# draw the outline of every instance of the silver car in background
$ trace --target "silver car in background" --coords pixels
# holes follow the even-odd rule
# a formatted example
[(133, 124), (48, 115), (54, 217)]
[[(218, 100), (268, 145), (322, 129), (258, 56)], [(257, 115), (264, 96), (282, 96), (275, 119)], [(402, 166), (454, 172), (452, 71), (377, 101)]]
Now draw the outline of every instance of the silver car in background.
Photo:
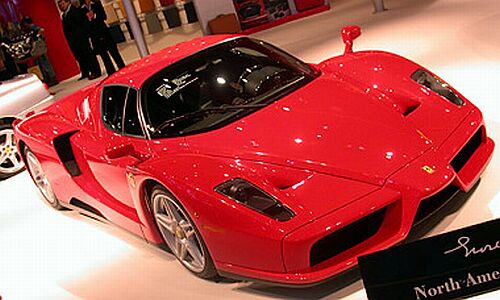
[(0, 179), (4, 179), (14, 175), (24, 170), (24, 164), (20, 155), (18, 152), (14, 142), (12, 123), (17, 119), (21, 119), (25, 117), (27, 113), (40, 110), (53, 102), (53, 97), (49, 92), (47, 86), (39, 80), (37, 76), (32, 74), (19, 75), (9, 80), (0, 82)]

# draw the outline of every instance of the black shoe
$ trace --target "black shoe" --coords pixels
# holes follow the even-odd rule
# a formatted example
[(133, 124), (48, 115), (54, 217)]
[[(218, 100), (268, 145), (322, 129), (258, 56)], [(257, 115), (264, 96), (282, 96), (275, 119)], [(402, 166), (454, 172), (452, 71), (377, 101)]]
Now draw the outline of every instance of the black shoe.
[(89, 77), (89, 75), (82, 75), (79, 79), (78, 77), (78, 81), (80, 81), (84, 79)]

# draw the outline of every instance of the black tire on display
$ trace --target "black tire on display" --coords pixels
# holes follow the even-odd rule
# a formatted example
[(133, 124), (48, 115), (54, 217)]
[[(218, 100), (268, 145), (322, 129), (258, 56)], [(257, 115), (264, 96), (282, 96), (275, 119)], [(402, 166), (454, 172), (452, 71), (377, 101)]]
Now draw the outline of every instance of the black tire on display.
[(14, 141), (14, 133), (13, 128), (11, 124), (1, 124), (0, 127), (0, 179), (5, 179), (15, 175), (23, 171), (25, 167), (21, 156)]
[(150, 201), (151, 209), (155, 223), (165, 243), (183, 266), (196, 275), (202, 278), (216, 281), (220, 279), (214, 265), (207, 248), (198, 230), (189, 215), (177, 199), (162, 186), (158, 185), (151, 190)]
[(62, 206), (54, 193), (51, 185), (47, 178), (45, 173), (38, 159), (35, 155), (30, 149), (26, 147), (24, 151), (24, 157), (26, 162), (26, 166), (30, 175), (41, 194), (46, 203), (52, 207), (57, 210), (61, 210), (65, 208)]

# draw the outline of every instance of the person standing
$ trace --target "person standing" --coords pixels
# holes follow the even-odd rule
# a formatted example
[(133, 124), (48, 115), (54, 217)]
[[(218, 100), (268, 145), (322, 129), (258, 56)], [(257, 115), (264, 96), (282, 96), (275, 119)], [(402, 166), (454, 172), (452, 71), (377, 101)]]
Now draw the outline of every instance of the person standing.
[(43, 80), (48, 86), (52, 86), (58, 84), (55, 73), (47, 55), (45, 51), (46, 51), (44, 29), (41, 27), (33, 23), (32, 19), (28, 16), (22, 17), (21, 23), (22, 29), (27, 33), (29, 33), (36, 42), (34, 43), (43, 43), (44, 52), (40, 53), (35, 56), (32, 51), (33, 58), (39, 67), (41, 72), (43, 76)]
[(118, 69), (124, 68), (125, 64), (121, 55), (120, 54), (116, 44), (111, 35), (108, 27), (105, 22), (107, 18), (103, 5), (99, 0), (84, 0), (82, 7), (86, 12), (90, 37), (94, 51), (102, 58), (108, 76), (117, 71), (111, 60), (110, 55), (113, 59)]
[(8, 49), (8, 45), (12, 42), (11, 41), (8, 24), (2, 23), (0, 25), (0, 57), (2, 57), (3, 64), (5, 68), (5, 72), (0, 72), (0, 81), (7, 80), (20, 73), (14, 58)]
[(101, 72), (99, 64), (95, 55), (93, 52), (89, 42), (89, 34), (86, 22), (86, 17), (83, 10), (71, 4), (70, 5), (70, 0), (58, 0), (57, 4), (60, 10), (63, 12), (62, 17), (62, 22), (64, 34), (69, 46), (79, 65), (81, 73), (79, 80), (86, 78), (93, 79), (97, 78), (101, 76)]

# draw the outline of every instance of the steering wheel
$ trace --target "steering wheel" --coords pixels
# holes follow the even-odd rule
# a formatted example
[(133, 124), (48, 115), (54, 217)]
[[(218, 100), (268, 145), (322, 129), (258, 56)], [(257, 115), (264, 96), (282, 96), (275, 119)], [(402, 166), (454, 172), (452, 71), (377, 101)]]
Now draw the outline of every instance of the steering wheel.
[(276, 80), (280, 78), (281, 74), (287, 71), (286, 69), (274, 66), (262, 66), (256, 65), (245, 69), (239, 78), (238, 83), (239, 85), (243, 86), (245, 94), (251, 97), (257, 96), (257, 95), (262, 93), (262, 89), (271, 89), (277, 84)]

